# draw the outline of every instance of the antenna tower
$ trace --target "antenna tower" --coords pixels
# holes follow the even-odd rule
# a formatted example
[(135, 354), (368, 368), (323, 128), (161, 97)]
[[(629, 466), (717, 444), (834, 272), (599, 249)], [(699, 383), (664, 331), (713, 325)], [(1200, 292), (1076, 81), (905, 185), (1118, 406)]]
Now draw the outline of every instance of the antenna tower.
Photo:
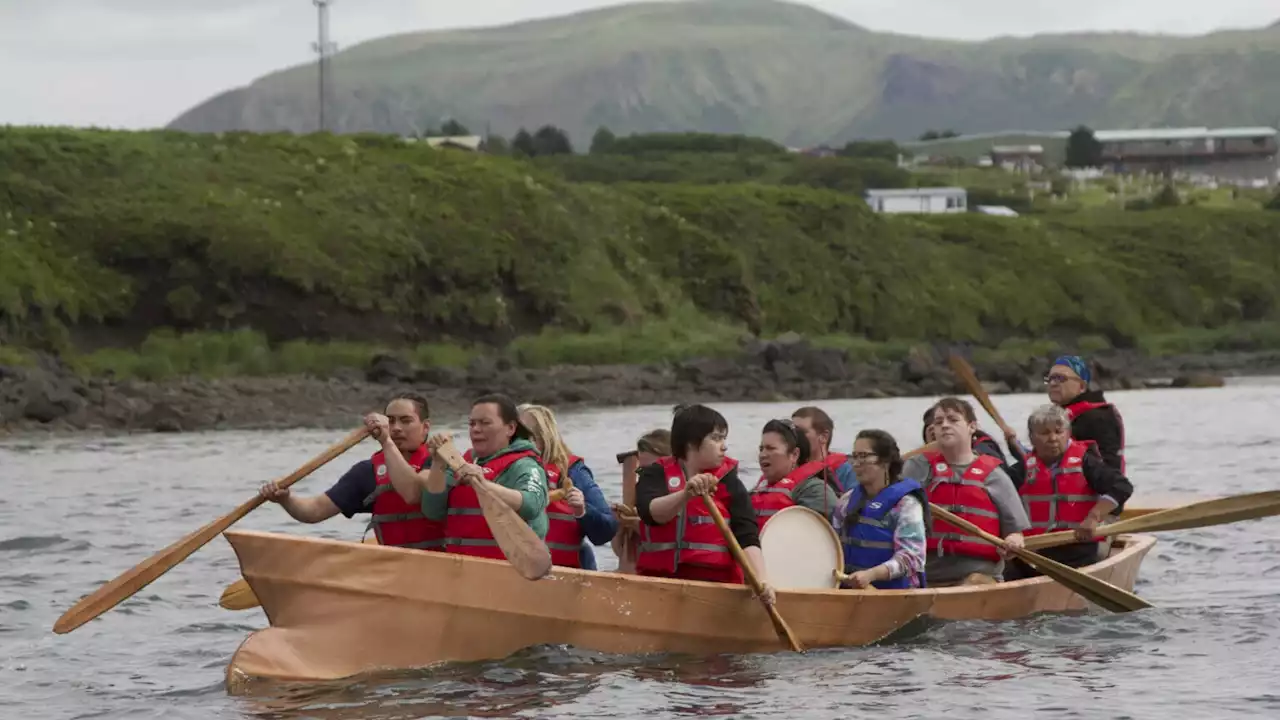
[(329, 5), (335, 0), (312, 0), (318, 11), (318, 35), (317, 42), (312, 43), (312, 48), (318, 55), (318, 129), (323, 132), (328, 129), (326, 122), (326, 109), (329, 93), (330, 58), (336, 51), (337, 45), (329, 40)]

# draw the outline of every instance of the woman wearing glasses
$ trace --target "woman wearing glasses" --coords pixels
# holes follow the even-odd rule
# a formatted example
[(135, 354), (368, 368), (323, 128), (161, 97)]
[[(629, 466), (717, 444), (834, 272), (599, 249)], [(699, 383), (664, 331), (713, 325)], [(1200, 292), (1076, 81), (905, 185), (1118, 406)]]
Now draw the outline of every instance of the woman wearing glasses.
[(1071, 433), (1073, 438), (1082, 442), (1095, 445), (1104, 462), (1121, 473), (1125, 472), (1124, 446), (1125, 442), (1123, 422), (1118, 410), (1107, 401), (1101, 390), (1090, 390), (1091, 373), (1085, 361), (1080, 356), (1063, 356), (1056, 359), (1045, 379), (1049, 401), (1065, 409), (1071, 420)]
[(926, 496), (920, 484), (914, 480), (903, 480), (901, 476), (903, 463), (897, 443), (892, 436), (882, 430), (864, 430), (857, 435), (851, 460), (855, 466), (858, 485), (840, 498), (830, 520), (844, 547), (845, 576), (842, 585), (849, 588), (910, 589), (925, 587), (926, 539)]
[(758, 459), (763, 475), (752, 492), (752, 503), (762, 526), (776, 513), (788, 507), (799, 505), (820, 513), (825, 519), (836, 505), (837, 496), (828, 480), (828, 464), (822, 460), (810, 460), (811, 450), (806, 434), (792, 421), (775, 419), (767, 422), (762, 431)]

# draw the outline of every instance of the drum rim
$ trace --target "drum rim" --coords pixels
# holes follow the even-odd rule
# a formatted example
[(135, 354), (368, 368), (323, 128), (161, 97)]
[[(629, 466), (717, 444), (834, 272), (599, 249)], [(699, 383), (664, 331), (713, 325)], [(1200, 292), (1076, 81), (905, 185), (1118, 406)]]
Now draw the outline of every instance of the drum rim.
[[(835, 554), (836, 566), (832, 569), (843, 572), (844, 568), (843, 561), (843, 548), (838, 535), (827, 519), (822, 514), (801, 505), (793, 505), (779, 511), (770, 517), (766, 522), (761, 524), (759, 533), (762, 546), (769, 522), (775, 518), (789, 512), (793, 514), (808, 513), (818, 518), (830, 537)], [(800, 513), (792, 512), (793, 511), (800, 511)]]

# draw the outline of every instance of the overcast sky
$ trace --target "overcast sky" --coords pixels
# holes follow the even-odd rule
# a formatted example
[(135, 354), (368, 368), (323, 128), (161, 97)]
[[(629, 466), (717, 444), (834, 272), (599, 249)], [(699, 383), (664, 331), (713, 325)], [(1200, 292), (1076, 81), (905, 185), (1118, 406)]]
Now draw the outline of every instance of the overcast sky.
[[(273, 70), (312, 60), (310, 45), (315, 39), (315, 7), (307, 0), (0, 0), (0, 124), (90, 125), (139, 128), (164, 125), (181, 112), (219, 92), (245, 84)], [(1197, 34), (1220, 28), (1259, 27), (1280, 19), (1278, 0), (1221, 0), (1180, 3), (1167, 0), (811, 0), (805, 3), (873, 29), (930, 36), (968, 39), (1082, 30), (1121, 30)], [(342, 47), (387, 34), (419, 30), (491, 25), (621, 3), (606, 0), (335, 0), (331, 10), (333, 40)]]

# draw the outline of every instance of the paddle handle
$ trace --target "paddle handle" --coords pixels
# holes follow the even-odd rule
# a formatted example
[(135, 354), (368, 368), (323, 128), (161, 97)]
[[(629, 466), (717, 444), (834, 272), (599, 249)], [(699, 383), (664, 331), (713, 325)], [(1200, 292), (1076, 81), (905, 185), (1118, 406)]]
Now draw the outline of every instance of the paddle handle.
[(952, 369), (999, 427), (1003, 431), (1008, 427), (992, 402), (989, 395), (978, 379), (971, 365), (961, 357), (953, 354), (949, 360)]
[[(53, 631), (58, 634), (70, 632), (104, 613), (141, 590), (216, 537), (265, 501), (261, 495), (256, 495), (228, 514), (196, 530), (83, 598), (64, 613), (54, 625)], [(357, 444), (368, 435), (368, 429), (363, 427), (349, 433), (343, 440), (329, 448), (279, 482), (280, 487), (288, 487)]]
[(937, 452), (938, 447), (936, 442), (931, 442), (925, 445), (906, 452), (901, 456), (904, 461), (918, 455), (928, 452)]
[(800, 653), (804, 651), (789, 626), (774, 605), (763, 603), (763, 592), (764, 588), (744, 551), (738, 542), (727, 522), (708, 493), (702, 493), (700, 497), (726, 541), (735, 560), (741, 567), (749, 585), (757, 595), (761, 597), (762, 603), (769, 615), (778, 637), (789, 645), (793, 651)]

